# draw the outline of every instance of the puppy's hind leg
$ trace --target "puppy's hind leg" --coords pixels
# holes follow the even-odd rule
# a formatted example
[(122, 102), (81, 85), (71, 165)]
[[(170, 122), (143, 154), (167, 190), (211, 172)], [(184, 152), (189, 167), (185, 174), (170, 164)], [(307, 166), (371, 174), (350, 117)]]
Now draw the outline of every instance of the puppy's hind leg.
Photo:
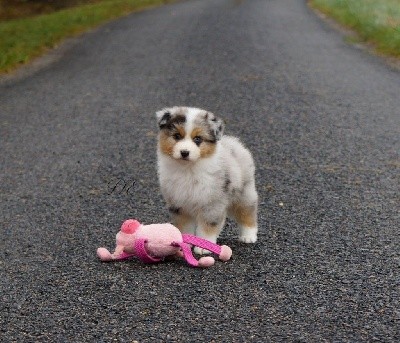
[(258, 230), (257, 223), (257, 208), (255, 205), (251, 206), (245, 206), (238, 204), (234, 204), (234, 217), (238, 224), (240, 229), (239, 241), (246, 243), (255, 243), (257, 240), (257, 234)]
[(233, 203), (229, 210), (229, 215), (233, 217), (236, 221), (239, 226), (240, 233), (239, 234), (239, 241), (246, 243), (255, 243), (257, 240), (258, 227), (257, 224), (257, 214), (258, 196), (254, 186), (246, 188), (243, 193), (243, 197), (240, 202)]

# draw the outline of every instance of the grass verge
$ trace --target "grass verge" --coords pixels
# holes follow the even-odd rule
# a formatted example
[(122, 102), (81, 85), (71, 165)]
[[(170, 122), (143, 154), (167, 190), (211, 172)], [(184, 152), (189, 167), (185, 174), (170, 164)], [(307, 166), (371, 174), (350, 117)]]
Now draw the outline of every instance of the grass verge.
[(309, 3), (311, 7), (334, 19), (341, 24), (357, 33), (360, 41), (366, 43), (371, 43), (377, 52), (389, 56), (400, 58), (400, 0), (310, 0)]
[(43, 54), (46, 50), (55, 46), (63, 39), (77, 35), (89, 29), (116, 18), (144, 8), (171, 2), (171, 0), (105, 0), (98, 3), (84, 5), (63, 10), (49, 14), (41, 15), (37, 17), (0, 22), (0, 73), (4, 73), (12, 71), (20, 65), (28, 62), (34, 58)]

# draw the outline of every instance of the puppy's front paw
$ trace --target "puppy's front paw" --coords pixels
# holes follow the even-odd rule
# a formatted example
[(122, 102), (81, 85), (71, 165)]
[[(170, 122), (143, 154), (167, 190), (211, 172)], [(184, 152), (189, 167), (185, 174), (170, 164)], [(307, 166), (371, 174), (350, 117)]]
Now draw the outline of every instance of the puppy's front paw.
[(205, 249), (198, 247), (194, 247), (194, 253), (200, 255), (211, 254), (211, 252)]
[(239, 241), (245, 243), (255, 243), (257, 240), (257, 228), (243, 228), (241, 231), (239, 238)]

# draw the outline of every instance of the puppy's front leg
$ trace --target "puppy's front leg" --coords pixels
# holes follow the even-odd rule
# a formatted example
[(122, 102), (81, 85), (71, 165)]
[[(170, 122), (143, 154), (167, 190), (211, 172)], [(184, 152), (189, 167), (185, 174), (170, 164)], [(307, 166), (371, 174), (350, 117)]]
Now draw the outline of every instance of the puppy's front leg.
[(183, 233), (195, 234), (195, 225), (194, 221), (192, 217), (184, 213), (181, 208), (176, 207), (172, 206), (169, 206), (169, 211), (171, 215), (171, 221), (173, 224), (175, 226)]
[[(196, 234), (200, 237), (208, 240), (216, 244), (216, 242), (223, 227), (225, 223), (226, 218), (226, 214), (223, 210), (221, 215), (220, 211), (215, 214), (215, 208), (209, 211), (205, 211), (199, 215), (198, 220), (198, 225), (196, 230)], [(209, 251), (198, 247), (194, 247), (194, 252), (198, 254), (209, 254)]]

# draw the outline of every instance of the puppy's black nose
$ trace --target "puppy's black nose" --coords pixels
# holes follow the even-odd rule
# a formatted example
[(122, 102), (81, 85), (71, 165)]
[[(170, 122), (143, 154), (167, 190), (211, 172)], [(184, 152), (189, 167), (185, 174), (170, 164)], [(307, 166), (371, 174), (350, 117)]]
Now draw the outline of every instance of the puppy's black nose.
[(189, 155), (189, 151), (185, 150), (181, 150), (181, 155), (183, 159), (184, 157), (184, 159), (188, 157)]

